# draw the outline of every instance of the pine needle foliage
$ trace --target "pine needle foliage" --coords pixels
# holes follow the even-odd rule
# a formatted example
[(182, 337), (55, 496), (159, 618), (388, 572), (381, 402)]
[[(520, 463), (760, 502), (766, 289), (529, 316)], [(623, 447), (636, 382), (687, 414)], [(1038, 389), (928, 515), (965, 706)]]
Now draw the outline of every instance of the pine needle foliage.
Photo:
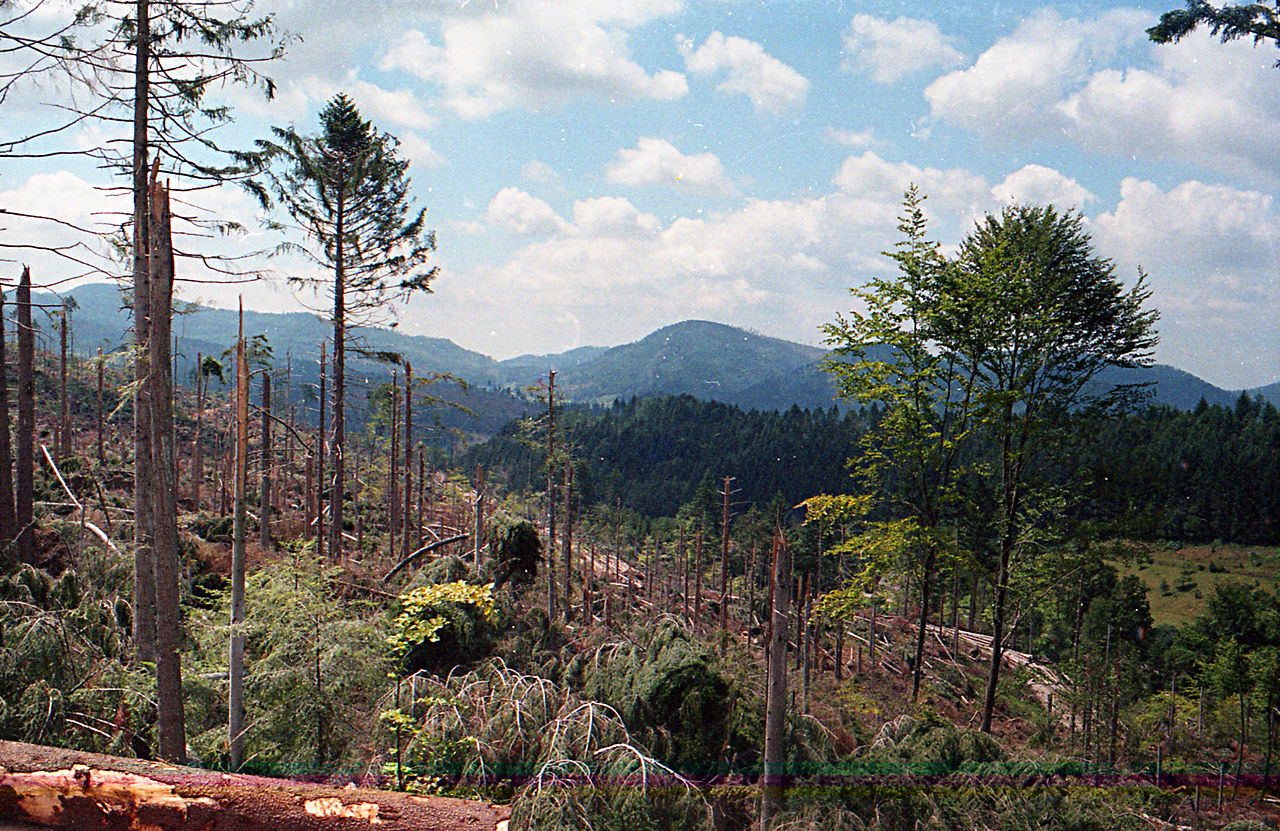
[(419, 786), (432, 790), (478, 790), (495, 795), (518, 786), (513, 804), (512, 829), (594, 829), (598, 831), (657, 831), (669, 828), (710, 829), (709, 807), (695, 787), (655, 759), (644, 746), (633, 739), (616, 710), (603, 703), (584, 700), (546, 678), (522, 674), (496, 658), (471, 671), (439, 679), (419, 674), (407, 679), (399, 692), (405, 713), (418, 729), (405, 749)]
[[(296, 774), (335, 770), (344, 760), (365, 755), (361, 743), (370, 735), (377, 701), (385, 689), (388, 666), (382, 610), (371, 601), (339, 597), (331, 582), (336, 570), (301, 555), (295, 563), (280, 561), (246, 576), (245, 654), (246, 666), (246, 766), (253, 770), (277, 774)], [(229, 593), (221, 593), (208, 610), (191, 610), (195, 671), (187, 689), (193, 747), (208, 766), (221, 766), (227, 758), (225, 677), (229, 628)]]

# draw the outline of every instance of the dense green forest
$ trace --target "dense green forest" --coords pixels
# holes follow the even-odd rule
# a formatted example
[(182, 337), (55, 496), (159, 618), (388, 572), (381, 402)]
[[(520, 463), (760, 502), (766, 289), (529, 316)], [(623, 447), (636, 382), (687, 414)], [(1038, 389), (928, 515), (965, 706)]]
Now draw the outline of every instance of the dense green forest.
[[(736, 500), (763, 506), (778, 496), (790, 506), (815, 493), (842, 491), (850, 486), (869, 426), (879, 423), (882, 408), (874, 405), (859, 411), (789, 409), (782, 412), (746, 411), (724, 404), (679, 396), (621, 401), (606, 409), (572, 405), (564, 410), (562, 426), (578, 471), (579, 497), (584, 504), (620, 505), (649, 517), (673, 517), (705, 481), (735, 476)], [(1202, 404), (1189, 412), (1166, 406), (1142, 406), (1116, 419), (1082, 419), (1083, 428), (1072, 447), (1073, 464), (1053, 471), (1059, 483), (1083, 482), (1073, 515), (1100, 524), (1109, 533), (1135, 539), (1280, 545), (1280, 412), (1272, 402), (1242, 394), (1234, 408)], [(478, 464), (516, 490), (544, 488), (541, 452), (517, 421), (486, 442), (471, 446), (459, 459), (464, 470)]]

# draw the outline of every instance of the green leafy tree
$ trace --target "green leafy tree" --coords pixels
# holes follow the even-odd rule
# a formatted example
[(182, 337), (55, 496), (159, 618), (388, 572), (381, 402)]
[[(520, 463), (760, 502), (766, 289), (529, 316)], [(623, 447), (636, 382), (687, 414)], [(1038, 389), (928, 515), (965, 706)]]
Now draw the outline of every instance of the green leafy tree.
[(346, 357), (353, 328), (394, 321), (394, 302), (407, 300), (414, 293), (427, 292), (439, 269), (426, 263), (435, 246), (435, 234), (424, 229), (425, 208), (413, 213), (407, 160), (398, 157), (399, 141), (362, 119), (353, 101), (338, 93), (319, 114), (321, 133), (304, 137), (291, 128), (273, 128), (274, 140), (261, 140), (258, 147), (273, 162), (267, 187), (260, 184), (254, 189), (266, 206), (277, 200), (310, 244), (285, 244), (287, 250), (300, 252), (326, 271), (325, 275), (292, 277), (293, 284), (310, 289), (330, 301), (334, 348), (332, 366), (333, 409), (331, 435), (334, 462), (328, 552), (333, 559), (341, 557), (344, 484)]
[(1108, 410), (1131, 402), (1139, 389), (1091, 384), (1104, 369), (1149, 365), (1157, 338), (1154, 329), (1157, 312), (1144, 308), (1150, 294), (1141, 271), (1134, 286), (1126, 289), (1110, 261), (1096, 256), (1079, 215), (1046, 206), (1014, 205), (997, 216), (988, 215), (961, 244), (956, 269), (948, 273), (935, 330), (937, 342), (972, 374), (974, 411), (994, 449), (991, 479), (995, 499), (997, 568), (993, 614), (993, 652), (984, 700), (982, 729), (989, 732), (1000, 670), (1012, 565), (1057, 513), (1037, 510), (1045, 465), (1071, 430), (1080, 409)]
[(823, 327), (827, 343), (835, 348), (824, 368), (835, 376), (841, 398), (864, 405), (878, 403), (885, 408), (883, 416), (864, 438), (859, 472), (894, 511), (911, 519), (918, 532), (911, 535), (915, 544), (896, 550), (914, 553), (904, 559), (908, 572), (913, 572), (920, 591), (920, 613), (912, 689), (913, 698), (919, 694), (926, 628), (939, 558), (946, 549), (947, 534), (940, 533), (955, 504), (959, 455), (972, 427), (973, 394), (980, 367), (947, 348), (938, 349), (938, 326), (948, 308), (947, 289), (956, 283), (948, 274), (956, 267), (941, 254), (937, 243), (928, 240), (922, 197), (914, 185), (907, 190), (898, 228), (903, 237), (887, 255), (899, 265), (897, 275), (872, 279), (864, 286), (850, 291), (865, 311), (854, 311)]

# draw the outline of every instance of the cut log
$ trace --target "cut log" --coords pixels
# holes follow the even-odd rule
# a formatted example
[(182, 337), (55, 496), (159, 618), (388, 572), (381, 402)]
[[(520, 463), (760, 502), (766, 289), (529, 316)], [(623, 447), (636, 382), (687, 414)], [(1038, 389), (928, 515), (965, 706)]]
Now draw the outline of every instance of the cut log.
[(156, 831), (351, 831), (409, 831), (504, 831), (510, 808), (484, 802), (442, 797), (428, 797), (351, 787), (337, 788), (261, 777), (213, 772), (167, 764), (11, 742), (0, 741), (0, 829), (7, 823), (29, 823), (44, 827), (75, 829), (79, 831), (119, 831), (144, 828)]

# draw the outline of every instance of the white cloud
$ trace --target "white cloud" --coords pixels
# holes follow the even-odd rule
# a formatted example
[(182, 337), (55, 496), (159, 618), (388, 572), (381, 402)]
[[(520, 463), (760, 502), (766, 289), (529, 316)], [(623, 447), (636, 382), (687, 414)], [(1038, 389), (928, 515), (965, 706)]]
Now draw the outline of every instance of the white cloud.
[(691, 43), (682, 37), (678, 40), (688, 71), (699, 75), (710, 75), (724, 72), (726, 77), (716, 88), (722, 92), (747, 95), (757, 113), (768, 113), (774, 116), (803, 108), (809, 87), (809, 81), (794, 69), (766, 53), (761, 44), (735, 36), (727, 37), (717, 31), (711, 33), (701, 46), (693, 51)]
[(345, 84), (348, 96), (354, 101), (364, 117), (379, 123), (386, 123), (416, 129), (429, 129), (433, 123), (433, 119), (414, 91), (408, 89), (388, 90), (369, 82), (352, 79)]
[(688, 92), (684, 75), (667, 69), (650, 74), (631, 58), (627, 44), (629, 29), (678, 10), (678, 2), (615, 4), (586, 0), (527, 0), (486, 10), (446, 15), (441, 22), (438, 43), (416, 28), (405, 32), (379, 63), (383, 71), (402, 70), (440, 86), (443, 103), (465, 118), (480, 118), (506, 108), (557, 108), (582, 97), (600, 100), (676, 99)]
[(521, 175), (525, 180), (541, 183), (555, 182), (558, 178), (557, 172), (549, 165), (543, 162), (536, 160), (531, 160), (523, 165), (521, 169)]
[(525, 236), (543, 236), (552, 235), (567, 230), (567, 225), (547, 203), (515, 187), (507, 187), (498, 192), (489, 203), (487, 210), (487, 217), (490, 224), (500, 227), (514, 234)]
[(825, 140), (838, 145), (860, 148), (870, 146), (875, 140), (873, 130), (860, 131), (830, 127), (825, 132)]
[(1181, 159), (1246, 176), (1266, 176), (1274, 181), (1280, 168), (1280, 103), (1274, 94), (1276, 78), (1272, 53), (1241, 42), (1222, 44), (1207, 35), (1185, 39), (1175, 46), (1153, 47), (1157, 65), (1152, 71), (1133, 69), (1100, 71), (1059, 105), (1060, 110), (1071, 120), (1074, 137), (1087, 149), (1119, 154)]
[(412, 132), (405, 132), (397, 136), (401, 140), (400, 157), (410, 159), (413, 164), (425, 168), (439, 167), (445, 163), (445, 159), (432, 148), (428, 140)]
[(661, 225), (655, 216), (647, 213), (641, 213), (632, 203), (624, 198), (614, 197), (600, 197), (575, 202), (573, 208), (574, 222), (580, 233), (591, 236), (630, 236), (638, 234), (645, 235), (655, 233)]
[(1206, 33), (1197, 33), (1176, 44), (1156, 46), (1143, 41), (1143, 30), (1154, 21), (1149, 15), (1131, 10), (1114, 10), (1092, 20), (1064, 19), (1052, 11), (1039, 12), (983, 53), (971, 67), (938, 78), (925, 90), (933, 119), (954, 124), (999, 141), (1069, 141), (1089, 151), (1119, 155), (1183, 161), (1247, 177), (1280, 178), (1280, 100), (1274, 93), (1276, 79), (1272, 52), (1242, 41), (1223, 44)]
[(1030, 164), (1008, 175), (1002, 182), (991, 189), (992, 195), (998, 200), (1005, 203), (1053, 204), (1061, 208), (1079, 209), (1095, 199), (1094, 195), (1076, 181), (1055, 170), (1036, 164)]
[(607, 178), (611, 183), (635, 186), (658, 184), (676, 186), (684, 186), (715, 191), (729, 191), (731, 187), (720, 160), (712, 153), (685, 155), (669, 142), (659, 138), (641, 137), (635, 149), (621, 149), (616, 159), (607, 169)]
[(465, 220), (449, 220), (444, 224), (447, 229), (459, 235), (477, 235), (483, 233), (486, 229), (485, 224), (477, 221)]
[(1280, 255), (1280, 220), (1270, 195), (1190, 180), (1166, 191), (1152, 183), (1129, 177), (1121, 183), (1121, 199), (1115, 210), (1095, 217), (1091, 224), (1096, 247), (1114, 260), (1127, 277), (1141, 265), (1149, 274), (1153, 292), (1152, 305), (1162, 312), (1160, 327), (1165, 339), (1160, 358), (1224, 386), (1234, 383), (1222, 373), (1230, 371), (1228, 355), (1254, 356), (1252, 376), (1258, 372), (1256, 356), (1280, 350), (1280, 327), (1275, 327), (1275, 309), (1280, 302), (1280, 281), (1276, 276)]
[(993, 206), (989, 186), (983, 177), (960, 168), (947, 169), (923, 168), (903, 162), (887, 162), (871, 150), (860, 155), (847, 158), (832, 181), (852, 198), (899, 205), (908, 186), (914, 183), (927, 198), (925, 208), (931, 213), (951, 220), (976, 218)]
[[(880, 253), (893, 246), (903, 187), (918, 180), (937, 191), (929, 203), (948, 214), (982, 201), (994, 206), (987, 181), (963, 170), (922, 169), (865, 155), (848, 161), (837, 178), (846, 186), (821, 195), (772, 200), (751, 199), (735, 210), (677, 218), (666, 225), (624, 199), (609, 196), (574, 202), (572, 224), (553, 214), (548, 205), (510, 187), (490, 207), (490, 221), (516, 230), (538, 228), (542, 233), (497, 265), (478, 266), (438, 291), (455, 291), (460, 312), (496, 334), (476, 347), (498, 352), (498, 338), (522, 343), (522, 350), (547, 351), (567, 348), (579, 342), (614, 343), (639, 336), (672, 321), (694, 317), (710, 318), (812, 341), (818, 337), (818, 327), (844, 305), (847, 287), (893, 267)], [(544, 325), (565, 308), (572, 309), (582, 329), (570, 331)], [(957, 236), (962, 224), (954, 219), (947, 224)]]
[(955, 123), (979, 133), (1023, 140), (1058, 134), (1070, 127), (1070, 118), (1057, 107), (1069, 90), (1085, 82), (1094, 64), (1105, 64), (1125, 42), (1141, 40), (1148, 16), (1127, 10), (1110, 11), (1093, 21), (1065, 19), (1053, 10), (1042, 11), (1022, 22), (1012, 34), (999, 39), (968, 68), (939, 77), (924, 90), (935, 118)]
[(911, 75), (935, 68), (948, 68), (958, 65), (963, 59), (963, 55), (951, 45), (935, 23), (930, 21), (901, 17), (891, 21), (877, 18), (864, 14), (858, 14), (853, 17), (844, 39), (845, 68), (870, 72), (874, 80), (883, 84), (891, 84)]
[(1121, 199), (1114, 211), (1101, 214), (1094, 221), (1097, 236), (1114, 256), (1126, 262), (1184, 271), (1190, 268), (1205, 275), (1220, 273), (1265, 275), (1268, 283), (1280, 257), (1280, 220), (1272, 210), (1273, 196), (1255, 191), (1247, 191), (1189, 180), (1166, 192), (1153, 183), (1128, 177), (1121, 184)]

